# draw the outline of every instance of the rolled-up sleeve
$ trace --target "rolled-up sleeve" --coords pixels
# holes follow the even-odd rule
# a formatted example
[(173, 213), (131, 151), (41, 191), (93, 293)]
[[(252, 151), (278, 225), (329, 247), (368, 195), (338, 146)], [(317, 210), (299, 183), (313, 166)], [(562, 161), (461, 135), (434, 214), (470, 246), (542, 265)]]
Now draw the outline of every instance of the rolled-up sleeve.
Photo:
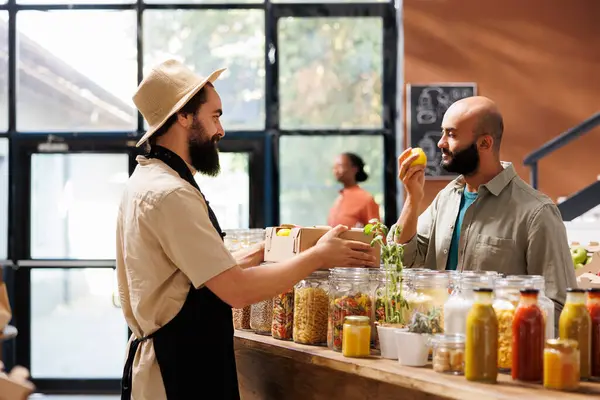
[(543, 204), (532, 216), (529, 222), (528, 234), (527, 263), (527, 271), (529, 275), (542, 275), (545, 279), (545, 294), (555, 302), (556, 315), (557, 319), (566, 298), (566, 288), (571, 287), (577, 287), (576, 277), (568, 243), (566, 229), (558, 208), (553, 204)]
[(176, 267), (185, 274), (196, 288), (202, 286), (205, 282), (236, 265), (236, 261), (231, 254), (225, 247), (221, 238), (209, 220), (207, 205), (192, 186), (179, 188), (165, 196), (155, 207), (153, 211), (153, 225), (160, 244), (166, 254)]
[[(434, 211), (437, 200), (437, 197), (418, 218), (417, 229), (417, 234), (411, 238), (408, 242), (404, 244), (404, 257), (403, 262), (406, 267), (418, 266), (424, 264), (425, 262), (429, 245), (431, 228), (434, 222), (435, 215)], [(387, 238), (388, 241), (394, 241), (398, 238), (393, 237), (397, 224), (393, 224)]]

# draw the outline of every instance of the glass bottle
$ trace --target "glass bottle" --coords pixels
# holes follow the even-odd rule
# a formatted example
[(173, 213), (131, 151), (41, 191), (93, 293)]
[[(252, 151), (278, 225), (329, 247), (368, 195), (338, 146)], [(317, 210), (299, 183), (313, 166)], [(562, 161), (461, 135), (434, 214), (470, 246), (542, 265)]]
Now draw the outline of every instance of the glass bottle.
[(372, 311), (372, 297), (370, 291), (370, 276), (368, 268), (335, 268), (331, 270), (329, 278), (329, 306), (327, 336), (328, 347), (335, 351), (342, 351), (343, 337), (343, 329), (344, 321), (347, 316), (363, 316), (368, 317), (370, 322)]
[(465, 346), (465, 376), (467, 380), (480, 382), (497, 383), (498, 367), (498, 321), (492, 303), (492, 294), (493, 290), (489, 288), (479, 288), (475, 290), (475, 301), (467, 317), (466, 343)]
[(348, 316), (344, 318), (343, 331), (342, 354), (346, 357), (368, 357), (370, 353), (371, 321), (369, 317), (365, 316)]
[(474, 289), (481, 287), (489, 288), (493, 288), (494, 277), (490, 275), (476, 274), (466, 274), (459, 277), (455, 288), (444, 305), (444, 332), (450, 334), (465, 334), (466, 330), (466, 323), (467, 315), (473, 305), (474, 299)]
[(538, 382), (542, 380), (543, 374), (543, 356), (545, 340), (544, 314), (538, 305), (538, 297), (539, 291), (536, 289), (522, 289), (520, 301), (515, 313), (512, 328), (512, 379), (517, 380), (531, 382)]
[(588, 312), (590, 313), (592, 330), (591, 339), (591, 377), (600, 378), (600, 288), (592, 288), (588, 289), (587, 306)]
[(560, 316), (559, 323), (559, 334), (561, 339), (568, 339), (577, 340), (580, 353), (580, 375), (581, 379), (589, 379), (591, 372), (590, 368), (591, 358), (591, 320), (590, 315), (586, 306), (586, 297), (584, 289), (568, 288), (566, 302)]
[(525, 280), (528, 282), (525, 286), (539, 290), (538, 301), (539, 308), (544, 312), (545, 320), (545, 339), (547, 340), (556, 338), (555, 332), (558, 321), (555, 317), (555, 304), (550, 298), (545, 295), (545, 280), (543, 276), (539, 275), (518, 275), (514, 276), (508, 276), (507, 279), (520, 279)]
[(315, 271), (308, 277), (298, 282), (294, 288), (294, 307), (293, 340), (297, 343), (313, 345), (321, 345), (326, 344), (327, 340), (328, 307), (329, 303), (328, 271)]
[(545, 389), (560, 390), (566, 390), (570, 391), (578, 389), (580, 380), (580, 360), (577, 340), (561, 339), (552, 339), (546, 341), (544, 353), (544, 378), (543, 385)]
[(510, 372), (512, 365), (512, 327), (514, 315), (520, 299), (520, 290), (530, 287), (527, 280), (519, 277), (508, 277), (506, 278), (499, 278), (495, 280), (495, 299), (493, 305), (498, 321), (498, 353), (498, 368), (503, 372)]

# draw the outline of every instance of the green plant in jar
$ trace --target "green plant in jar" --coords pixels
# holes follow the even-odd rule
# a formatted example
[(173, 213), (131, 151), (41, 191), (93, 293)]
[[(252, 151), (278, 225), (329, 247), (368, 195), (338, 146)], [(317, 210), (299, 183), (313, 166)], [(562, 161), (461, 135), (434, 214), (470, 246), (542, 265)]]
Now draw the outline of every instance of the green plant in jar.
[[(385, 272), (385, 286), (381, 293), (376, 293), (375, 304), (375, 315), (376, 323), (383, 325), (400, 325), (404, 326), (407, 322), (402, 310), (408, 308), (408, 304), (402, 293), (403, 254), (404, 250), (403, 245), (395, 243), (387, 243), (386, 238), (388, 234), (389, 230), (386, 225), (376, 219), (372, 219), (364, 228), (364, 233), (368, 235), (375, 235), (371, 242), (371, 246), (378, 244), (381, 246), (381, 259), (383, 263)], [(400, 227), (396, 225), (394, 236), (399, 235), (401, 231)]]
[(439, 308), (435, 307), (425, 313), (421, 312), (415, 312), (412, 317), (411, 321), (408, 325), (408, 332), (422, 334), (434, 334), (438, 333), (443, 332), (441, 321), (441, 313)]

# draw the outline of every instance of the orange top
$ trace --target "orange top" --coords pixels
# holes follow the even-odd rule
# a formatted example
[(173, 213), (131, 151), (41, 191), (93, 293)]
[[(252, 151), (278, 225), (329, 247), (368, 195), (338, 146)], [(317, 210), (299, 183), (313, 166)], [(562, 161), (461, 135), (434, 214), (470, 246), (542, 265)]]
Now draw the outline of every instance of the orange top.
[(379, 207), (370, 193), (361, 188), (357, 185), (351, 187), (342, 189), (339, 195), (330, 211), (328, 219), (328, 225), (333, 227), (339, 224), (345, 225), (350, 228), (355, 227), (363, 227), (372, 219), (380, 219)]

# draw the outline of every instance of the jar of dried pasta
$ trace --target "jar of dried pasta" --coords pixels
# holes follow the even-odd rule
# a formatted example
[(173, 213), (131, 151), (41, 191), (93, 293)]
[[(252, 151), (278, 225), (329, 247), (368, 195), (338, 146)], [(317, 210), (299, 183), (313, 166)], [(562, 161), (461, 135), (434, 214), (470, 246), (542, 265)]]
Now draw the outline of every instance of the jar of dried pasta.
[(273, 315), (271, 332), (272, 338), (283, 340), (292, 340), (293, 334), (293, 313), (294, 293), (292, 289), (284, 293), (278, 295), (273, 298)]
[(271, 331), (273, 314), (273, 299), (268, 299), (254, 304), (251, 306), (250, 321), (250, 325), (251, 329), (255, 331), (255, 333), (265, 335), (271, 335)]
[(293, 340), (297, 343), (312, 345), (325, 345), (327, 341), (327, 331), (329, 299), (328, 271), (319, 271), (312, 272), (311, 275), (297, 283), (294, 288)]
[(510, 372), (512, 367), (512, 328), (513, 318), (520, 299), (520, 290), (530, 287), (528, 280), (513, 276), (496, 279), (495, 284), (495, 299), (493, 305), (498, 321), (498, 369), (502, 372)]
[(240, 309), (232, 309), (232, 312), (234, 329), (239, 330), (251, 330), (250, 323), (251, 306), (247, 306)]
[(335, 351), (342, 352), (344, 321), (347, 316), (363, 316), (368, 317), (370, 322), (372, 315), (372, 297), (370, 291), (370, 281), (369, 270), (366, 268), (333, 268), (329, 277), (329, 304), (327, 340), (329, 348)]

